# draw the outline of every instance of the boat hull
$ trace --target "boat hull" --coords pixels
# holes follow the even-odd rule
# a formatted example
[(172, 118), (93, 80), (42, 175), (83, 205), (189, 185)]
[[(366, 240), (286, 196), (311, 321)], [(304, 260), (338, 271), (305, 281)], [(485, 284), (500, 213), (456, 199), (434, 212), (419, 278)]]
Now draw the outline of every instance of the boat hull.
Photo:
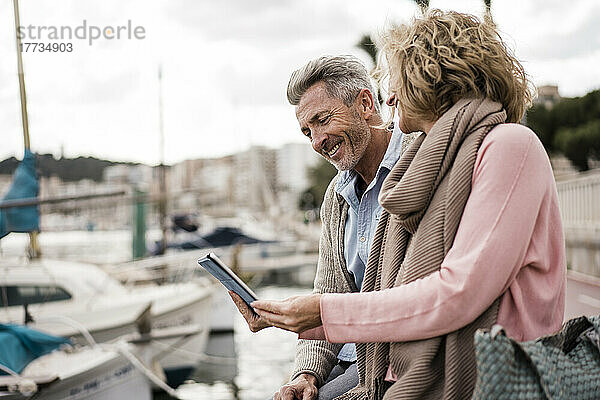
[(46, 373), (54, 371), (59, 375), (58, 379), (46, 385), (41, 385), (35, 398), (47, 400), (112, 400), (121, 398), (131, 400), (151, 400), (152, 396), (150, 382), (139, 370), (134, 367), (128, 359), (116, 351), (107, 351), (97, 348), (83, 351), (73, 354), (64, 354), (60, 352), (55, 352), (34, 361), (22, 373), (22, 377), (35, 376), (42, 372)]

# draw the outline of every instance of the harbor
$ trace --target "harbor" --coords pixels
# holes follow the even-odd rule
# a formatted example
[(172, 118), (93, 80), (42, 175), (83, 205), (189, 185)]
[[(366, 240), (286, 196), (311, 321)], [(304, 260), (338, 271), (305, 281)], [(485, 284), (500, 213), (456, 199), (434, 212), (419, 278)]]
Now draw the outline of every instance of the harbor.
[[(203, 347), (200, 354), (196, 354), (196, 362), (193, 369), (177, 388), (177, 396), (182, 399), (250, 400), (266, 398), (289, 378), (288, 372), (293, 362), (297, 335), (274, 329), (268, 329), (256, 334), (251, 333), (242, 317), (233, 308), (224, 288), (219, 286), (214, 289), (220, 292), (220, 299), (226, 301), (221, 306), (213, 324), (212, 341), (208, 338), (207, 347)], [(93, 255), (97, 265), (113, 266), (130, 258), (131, 244), (131, 233), (127, 231), (101, 232), (74, 231), (50, 233), (42, 236), (40, 242), (45, 250), (45, 257), (52, 259), (60, 258), (75, 263), (82, 258), (82, 254)], [(261, 298), (283, 299), (290, 296), (310, 293), (312, 288), (293, 279), (283, 284), (273, 285), (260, 284), (254, 287)], [(9, 259), (20, 253), (28, 241), (27, 235), (15, 235), (2, 241), (1, 254), (3, 259)], [(194, 268), (197, 260), (196, 250), (185, 254), (175, 253), (171, 255), (171, 263), (176, 257), (178, 266), (182, 263)], [(155, 388), (153, 392), (153, 399), (169, 399), (173, 398), (164, 392)], [(160, 231), (149, 231), (149, 238), (160, 235)], [(150, 258), (143, 261), (156, 263), (158, 260)]]
[[(0, 102), (0, 231), (0, 400), (265, 400), (281, 389), (281, 399), (333, 399), (348, 393), (370, 399), (409, 393), (415, 398), (491, 398), (487, 392), (551, 390), (600, 393), (600, 161), (600, 82), (594, 65), (600, 64), (599, 7), (587, 0), (574, 5), (523, 5), (512, 2), (405, 0), (393, 5), (325, 2), (317, 9), (310, 3), (249, 4), (236, 0), (214, 3), (166, 0), (69, 4), (12, 0), (0, 4)], [(550, 355), (540, 361), (533, 354), (541, 349)], [(533, 385), (513, 385), (523, 377)]]
[[(213, 289), (221, 295), (215, 296), (222, 304), (217, 307), (218, 311), (211, 324), (214, 330), (206, 340), (207, 345), (195, 353), (193, 367), (185, 378), (178, 381), (175, 392), (170, 395), (155, 387), (151, 391), (154, 399), (172, 399), (175, 393), (179, 399), (256, 400), (268, 398), (276, 389), (288, 380), (294, 358), (297, 335), (274, 328), (251, 334), (244, 320), (234, 308), (223, 287), (218, 285)], [(96, 265), (114, 274), (116, 280), (123, 282), (139, 279), (144, 282), (158, 279), (165, 280), (164, 268), (159, 269), (162, 274), (156, 275), (158, 265), (172, 265), (171, 276), (185, 277), (187, 272), (194, 269), (199, 255), (211, 251), (218, 251), (224, 259), (231, 256), (229, 248), (173, 252), (161, 257), (151, 257), (135, 262), (129, 261), (132, 241), (131, 232), (125, 231), (87, 231), (49, 232), (42, 236), (40, 242), (48, 259), (62, 259), (72, 263), (80, 262), (85, 258), (91, 257)], [(566, 319), (579, 315), (595, 315), (600, 313), (600, 281), (583, 274), (570, 271), (568, 281)], [(293, 275), (282, 274), (276, 282), (263, 278), (255, 278), (253, 286), (260, 298), (279, 299), (311, 293), (311, 286), (303, 279), (293, 279)], [(21, 255), (29, 240), (26, 234), (8, 236), (3, 242), (0, 251), (3, 261)], [(264, 265), (272, 265), (278, 256), (288, 260), (300, 260), (310, 256), (301, 254), (285, 255), (292, 250), (290, 246), (282, 246), (277, 256), (265, 259)], [(249, 273), (265, 272), (264, 268), (257, 268), (257, 251), (248, 246), (249, 264)], [(160, 237), (160, 230), (149, 230), (148, 238)], [(190, 352), (182, 348), (180, 356), (189, 359)], [(303, 263), (297, 263), (297, 269), (302, 270)], [(244, 272), (243, 257), (240, 263)], [(314, 274), (314, 263), (310, 274)], [(292, 265), (282, 268), (293, 269)]]

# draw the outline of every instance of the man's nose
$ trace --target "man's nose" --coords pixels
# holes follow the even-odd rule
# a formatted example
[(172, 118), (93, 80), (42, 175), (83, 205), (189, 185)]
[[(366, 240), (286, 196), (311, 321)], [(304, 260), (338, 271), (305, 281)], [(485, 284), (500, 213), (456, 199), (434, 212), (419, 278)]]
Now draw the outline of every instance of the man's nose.
[(323, 132), (319, 130), (314, 130), (312, 133), (312, 143), (311, 143), (313, 148), (317, 153), (321, 153), (326, 141), (328, 136)]
[(397, 105), (398, 101), (396, 94), (392, 94), (388, 99), (386, 102), (386, 103), (389, 107), (393, 107)]

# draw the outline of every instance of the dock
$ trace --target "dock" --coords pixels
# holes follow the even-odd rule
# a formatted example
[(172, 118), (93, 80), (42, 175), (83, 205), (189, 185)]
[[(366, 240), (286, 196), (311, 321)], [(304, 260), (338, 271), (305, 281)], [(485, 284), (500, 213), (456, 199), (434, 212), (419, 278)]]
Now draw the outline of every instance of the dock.
[(600, 315), (600, 278), (595, 277), (590, 275), (584, 274), (569, 270), (567, 274), (566, 308), (565, 311), (565, 321), (578, 316), (585, 315), (589, 316)]

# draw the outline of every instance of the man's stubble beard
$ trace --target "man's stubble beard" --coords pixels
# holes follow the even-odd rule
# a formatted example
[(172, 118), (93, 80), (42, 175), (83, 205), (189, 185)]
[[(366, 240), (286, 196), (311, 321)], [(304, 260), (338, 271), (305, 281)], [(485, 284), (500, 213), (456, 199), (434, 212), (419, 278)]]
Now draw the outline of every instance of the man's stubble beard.
[(371, 139), (371, 132), (366, 122), (355, 113), (353, 124), (345, 133), (346, 137), (344, 141), (345, 150), (350, 150), (350, 152), (345, 152), (344, 157), (339, 162), (335, 162), (326, 156), (326, 160), (332, 164), (337, 170), (342, 171), (351, 170), (355, 168), (364, 155), (369, 143)]

